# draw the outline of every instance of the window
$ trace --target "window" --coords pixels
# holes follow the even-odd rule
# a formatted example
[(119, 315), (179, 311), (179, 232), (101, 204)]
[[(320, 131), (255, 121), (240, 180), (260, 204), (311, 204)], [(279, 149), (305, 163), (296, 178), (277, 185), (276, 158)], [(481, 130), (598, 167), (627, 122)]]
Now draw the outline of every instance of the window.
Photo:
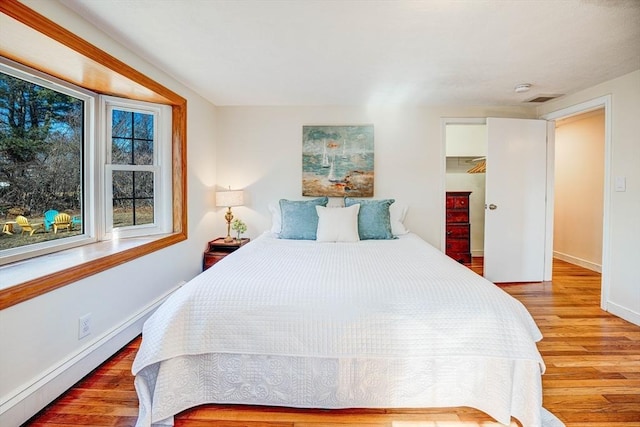
[[(93, 92), (167, 105), (171, 107), (171, 163), (172, 213), (171, 230), (168, 234), (147, 238), (118, 242), (111, 240), (107, 245), (99, 243), (70, 250), (70, 256), (49, 258), (48, 268), (44, 271), (40, 268), (44, 263), (34, 260), (0, 266), (0, 310), (6, 308), (126, 262), (187, 239), (186, 152), (187, 102), (185, 98), (79, 37), (68, 30), (17, 1), (0, 1), (0, 25), (11, 37), (0, 37), (0, 49), (8, 58), (59, 78)], [(103, 175), (98, 175), (94, 164), (88, 166), (92, 169), (83, 171), (84, 179), (92, 182), (105, 179)], [(83, 226), (86, 233), (87, 224), (94, 219), (94, 213), (88, 212), (87, 208), (98, 204), (93, 201), (87, 206), (83, 206)], [(85, 129), (85, 133), (94, 131)]]
[[(2, 224), (2, 238), (0, 242), (0, 264), (89, 242), (93, 239), (92, 233), (86, 231), (83, 220), (88, 199), (85, 174), (90, 170), (86, 149), (92, 121), (88, 120), (93, 111), (93, 94), (84, 90), (7, 62), (0, 62), (0, 220)], [(68, 213), (69, 226), (60, 226), (61, 233), (56, 232), (59, 224), (54, 224), (58, 213)]]
[(106, 196), (105, 200), (106, 212), (106, 236), (118, 235), (120, 237), (169, 232), (170, 228), (171, 201), (170, 156), (171, 109), (166, 106), (107, 97), (103, 97), (103, 106), (106, 123)]
[[(171, 232), (171, 106), (98, 95), (48, 77), (7, 61), (0, 70), (0, 200), (0, 218), (5, 236), (0, 240), (0, 265), (100, 240), (167, 233)], [(66, 214), (68, 223), (63, 225), (58, 222), (61, 213)], [(98, 123), (99, 133), (92, 132), (94, 122)]]

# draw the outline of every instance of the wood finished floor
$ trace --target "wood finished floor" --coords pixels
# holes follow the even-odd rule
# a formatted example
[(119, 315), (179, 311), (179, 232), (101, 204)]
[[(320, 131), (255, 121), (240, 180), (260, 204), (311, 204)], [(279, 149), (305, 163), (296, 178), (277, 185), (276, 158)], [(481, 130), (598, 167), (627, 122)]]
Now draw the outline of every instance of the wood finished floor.
[[(554, 261), (554, 282), (506, 285), (501, 286), (529, 309), (545, 337), (538, 345), (548, 369), (543, 377), (544, 406), (557, 416), (569, 427), (640, 427), (640, 328), (599, 309), (601, 275), (561, 261)], [(221, 405), (206, 405), (182, 412), (176, 418), (176, 427), (220, 426), (225, 427), (337, 427), (343, 426), (378, 427), (478, 427), (499, 426), (489, 416), (469, 408), (393, 410), (347, 410), (333, 411)], [(137, 338), (24, 425), (33, 426), (134, 426), (138, 404), (130, 369), (140, 342)], [(471, 268), (481, 273), (481, 264), (474, 263)], [(511, 426), (519, 426), (518, 422), (512, 421)]]

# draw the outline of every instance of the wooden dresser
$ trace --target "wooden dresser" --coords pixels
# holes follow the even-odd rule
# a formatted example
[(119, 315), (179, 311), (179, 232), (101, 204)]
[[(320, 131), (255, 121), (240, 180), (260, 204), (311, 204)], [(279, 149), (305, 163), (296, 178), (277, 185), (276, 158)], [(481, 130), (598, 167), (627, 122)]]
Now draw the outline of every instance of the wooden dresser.
[(446, 248), (446, 254), (461, 263), (471, 263), (469, 208), (469, 197), (472, 192), (446, 192), (446, 238), (445, 242)]

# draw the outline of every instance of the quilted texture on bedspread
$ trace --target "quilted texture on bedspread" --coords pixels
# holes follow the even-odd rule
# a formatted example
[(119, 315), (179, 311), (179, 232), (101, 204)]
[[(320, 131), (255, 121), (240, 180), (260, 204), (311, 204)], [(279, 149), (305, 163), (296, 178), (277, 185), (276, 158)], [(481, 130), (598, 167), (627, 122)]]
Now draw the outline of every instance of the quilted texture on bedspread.
[[(473, 406), (504, 422), (514, 415), (526, 426), (539, 426), (544, 416), (552, 420), (544, 425), (563, 425), (541, 407), (542, 396), (540, 375), (545, 368), (535, 343), (542, 338), (539, 329), (524, 306), (501, 289), (460, 265), (413, 234), (394, 240), (370, 240), (352, 243), (321, 243), (313, 241), (281, 240), (265, 235), (237, 250), (175, 292), (144, 324), (142, 344), (133, 365), (140, 405), (139, 427), (171, 422), (175, 412), (204, 403), (219, 402), (310, 407), (344, 407)], [(275, 384), (270, 376), (260, 385), (260, 375), (269, 371), (261, 368), (248, 376), (247, 366), (265, 360), (293, 368), (292, 360), (325, 367), (325, 363), (352, 363), (355, 370), (345, 377), (341, 371), (331, 377), (337, 386), (300, 396), (295, 383), (314, 383), (318, 368), (290, 374), (287, 381)], [(396, 374), (382, 376), (394, 394), (378, 397), (376, 387), (366, 388), (373, 376), (357, 377), (363, 366), (395, 366), (378, 371)], [(409, 367), (440, 367), (419, 378)], [(455, 361), (455, 379), (450, 379), (451, 368), (441, 368), (446, 361)], [(224, 378), (238, 380), (238, 384), (226, 383)], [(410, 392), (418, 383), (421, 393)]]
[(354, 243), (325, 243), (259, 238), (229, 256), (181, 288), (164, 303), (144, 325), (143, 344), (134, 362), (133, 373), (152, 363), (180, 355), (216, 352), (326, 357), (406, 357), (479, 356), (542, 361), (534, 343), (542, 337), (531, 316), (522, 304), (491, 283), (453, 261), (414, 235), (391, 241), (366, 241)]

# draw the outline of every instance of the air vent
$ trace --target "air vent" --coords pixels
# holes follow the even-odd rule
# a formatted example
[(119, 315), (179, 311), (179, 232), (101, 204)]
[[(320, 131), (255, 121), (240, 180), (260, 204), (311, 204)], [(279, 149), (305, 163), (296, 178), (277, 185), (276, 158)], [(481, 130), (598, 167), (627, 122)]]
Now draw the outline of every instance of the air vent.
[(543, 103), (548, 101), (559, 97), (563, 95), (540, 95), (536, 97), (525, 101), (523, 102), (534, 103)]

